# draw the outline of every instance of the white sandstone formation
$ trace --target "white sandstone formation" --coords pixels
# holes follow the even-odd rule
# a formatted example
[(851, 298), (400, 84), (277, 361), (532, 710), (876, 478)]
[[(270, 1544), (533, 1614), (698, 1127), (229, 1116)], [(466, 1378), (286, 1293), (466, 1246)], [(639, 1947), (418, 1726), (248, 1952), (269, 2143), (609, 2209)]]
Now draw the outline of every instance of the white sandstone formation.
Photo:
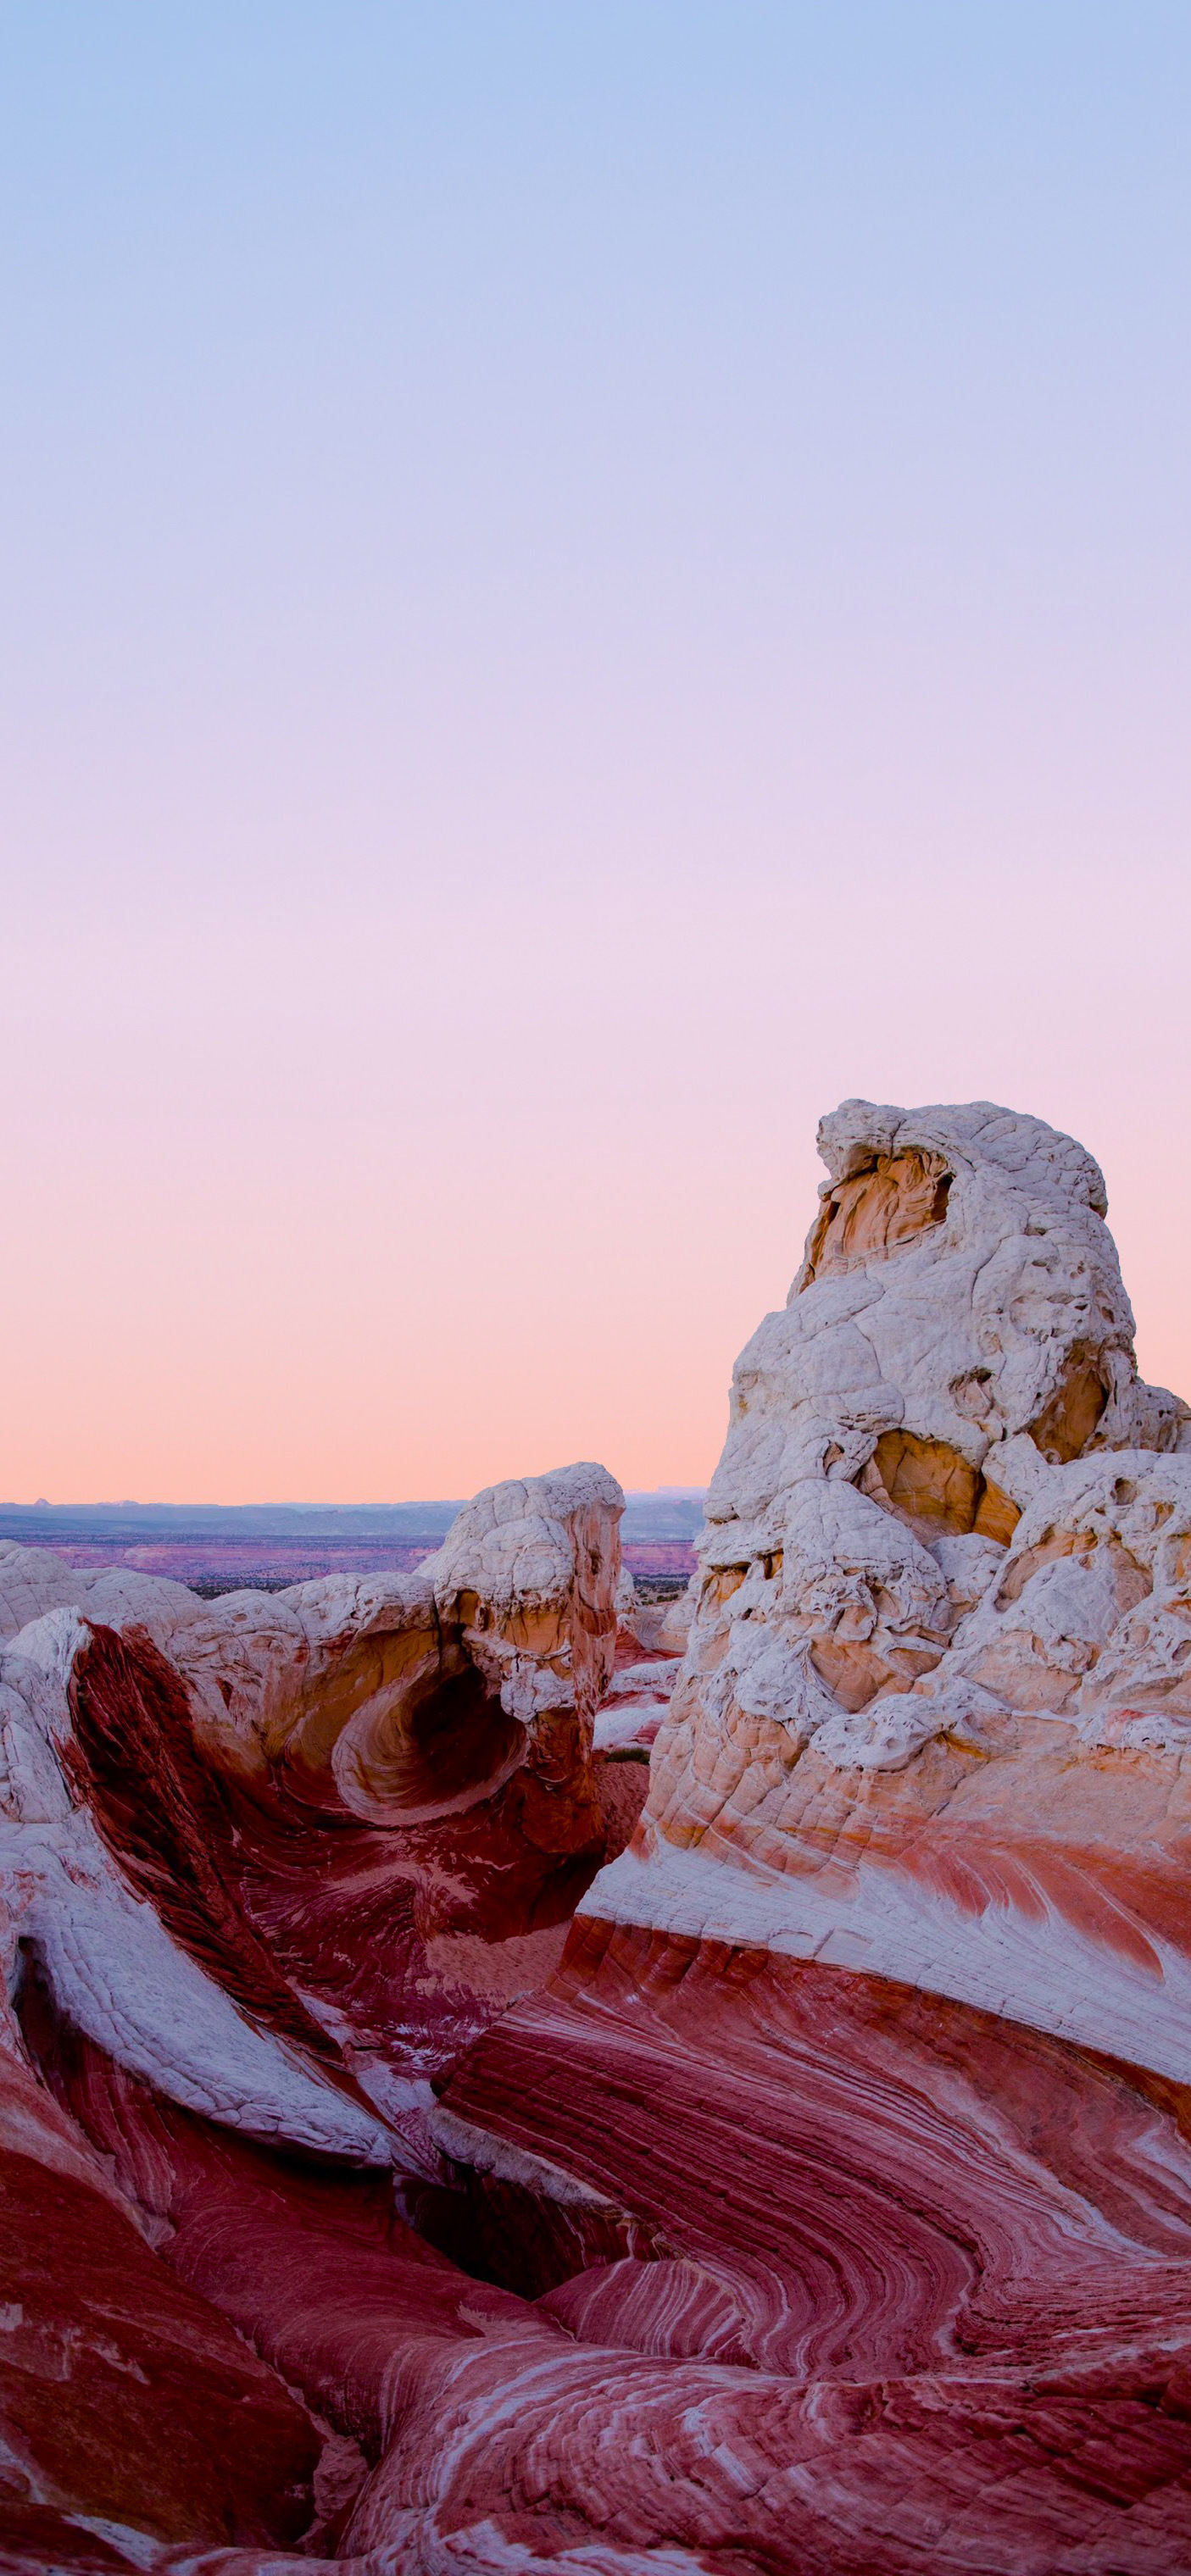
[(574, 1706), (590, 1720), (606, 1686), (614, 1653), (616, 1588), (621, 1569), (618, 1529), (625, 1498), (615, 1479), (601, 1465), (586, 1463), (528, 1480), (510, 1480), (482, 1491), (461, 1509), (438, 1552), (418, 1570), (431, 1585), (440, 1617), (459, 1619), (466, 1651), (499, 1694), (506, 1712), (529, 1724), (547, 1709)]
[(1191, 1961), (1172, 1929), (1170, 1886), (1191, 1828), (1191, 1412), (1175, 1396), (1142, 1383), (1099, 1170), (1081, 1147), (1036, 1120), (985, 1104), (909, 1111), (851, 1101), (823, 1121), (818, 1138), (829, 1176), (786, 1307), (764, 1320), (736, 1364), (727, 1443), (709, 1493), (696, 1611), (637, 1842), (588, 1891), (584, 1911), (697, 1935), (709, 1930), (898, 1977), (1014, 2015), (1191, 2077)]
[[(252, 2134), (376, 2162), (394, 2154), (393, 2130), (376, 2117), (367, 2091), (399, 2114), (429, 2098), (425, 2082), (374, 2070), (365, 2049), (348, 2069), (320, 2065), (285, 2024), (269, 2027), (276, 1996), (245, 2006), (236, 1983), (262, 1987), (261, 1942), (230, 1893), (240, 1830), (224, 1820), (227, 1852), (195, 1854), (224, 1872), (224, 1885), (195, 1896), (188, 1938), (180, 1938), (140, 1886), (188, 1885), (187, 1834), (202, 1843), (203, 1821), (172, 1814), (173, 1789), (155, 1779), (152, 1732), (138, 1741), (132, 1804), (160, 1797), (175, 1835), (172, 1861), (135, 1866), (136, 1818), (120, 1819), (119, 1752), (114, 1798), (80, 1776), (76, 1692), (97, 1637), (124, 1640), (136, 1662), (122, 1682), (130, 1706), (147, 1674), (175, 1687), (191, 1753), (207, 1773), (281, 1818), (290, 1844), (306, 1818), (316, 1839), (302, 1857), (317, 1893), (320, 1867), (342, 1847), (318, 1840), (328, 1819), (417, 1833), (427, 1825), (460, 1827), (524, 1772), (539, 1866), (600, 1829), (591, 1776), (592, 1721), (615, 1655), (621, 1489), (602, 1467), (584, 1465), (491, 1488), (462, 1509), (440, 1550), (412, 1574), (325, 1577), (273, 1595), (251, 1589), (203, 1603), (183, 1585), (124, 1569), (71, 1569), (47, 1551), (4, 1547), (0, 1567), (0, 1898), (10, 1982), (19, 1974), (19, 1944), (32, 1946), (65, 2018), (163, 2096)], [(466, 1844), (456, 1841), (441, 1883), (466, 1896)], [(333, 2007), (310, 1997), (311, 2040), (339, 2026)], [(215, 1905), (221, 1929), (208, 1973), (203, 1908)], [(432, 1885), (436, 1869), (416, 1845), (409, 1878)], [(397, 1887), (403, 1847), (392, 1841)]]

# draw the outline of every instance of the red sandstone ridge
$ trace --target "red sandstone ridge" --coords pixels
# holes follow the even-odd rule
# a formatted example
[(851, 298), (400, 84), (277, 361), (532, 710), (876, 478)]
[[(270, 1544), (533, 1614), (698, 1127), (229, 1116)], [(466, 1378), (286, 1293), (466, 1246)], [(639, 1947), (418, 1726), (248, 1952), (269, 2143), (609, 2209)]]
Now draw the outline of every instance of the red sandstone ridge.
[(849, 1102), (820, 1131), (829, 1176), (790, 1299), (743, 1353), (691, 1594), (647, 1608), (620, 1571), (618, 1487), (597, 1467), (491, 1489), (417, 1570), (199, 1601), (178, 1585), (0, 1548), (3, 1893), (11, 2007), (0, 2034), (0, 2169), (8, 2227), (0, 2292), (0, 2565), (264, 2576), (321, 2565), (357, 2576), (788, 2576), (1177, 2576), (1191, 2557), (1191, 1416), (1139, 1379), (1099, 1172), (1071, 1139), (990, 1106), (908, 1112)]

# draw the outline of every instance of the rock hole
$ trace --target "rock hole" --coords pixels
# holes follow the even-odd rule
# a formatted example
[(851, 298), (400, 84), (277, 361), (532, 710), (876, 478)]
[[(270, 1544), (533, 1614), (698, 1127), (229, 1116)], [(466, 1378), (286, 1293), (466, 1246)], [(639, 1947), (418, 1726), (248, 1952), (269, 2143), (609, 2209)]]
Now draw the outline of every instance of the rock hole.
[(835, 1185), (825, 1200), (811, 1237), (800, 1289), (804, 1290), (818, 1277), (840, 1274), (890, 1256), (944, 1221), (952, 1178), (942, 1156), (910, 1148), (898, 1155), (877, 1157), (860, 1172)]
[(1079, 1456), (1090, 1442), (1106, 1406), (1109, 1390), (1105, 1383), (1098, 1355), (1085, 1343), (1076, 1343), (1070, 1351), (1057, 1390), (1029, 1430), (1031, 1439), (1050, 1464), (1065, 1464)]
[(882, 1435), (859, 1481), (859, 1489), (898, 1517), (929, 1544), (945, 1530), (957, 1534), (975, 1533), (1007, 1545), (1020, 1516), (1017, 1507), (949, 1444), (898, 1430)]

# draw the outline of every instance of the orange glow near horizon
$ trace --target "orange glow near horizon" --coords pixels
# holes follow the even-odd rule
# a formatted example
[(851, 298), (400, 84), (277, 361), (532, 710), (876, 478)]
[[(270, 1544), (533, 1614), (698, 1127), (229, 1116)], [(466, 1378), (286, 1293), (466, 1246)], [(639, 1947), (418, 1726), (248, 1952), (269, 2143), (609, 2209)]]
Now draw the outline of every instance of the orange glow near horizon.
[[(9, 1389), (0, 1493), (13, 1500), (368, 1501), (467, 1493), (499, 1477), (598, 1456), (630, 1487), (706, 1482), (722, 1444), (731, 1363), (763, 1312), (784, 1299), (816, 1201), (816, 1116), (847, 1092), (903, 1100), (1003, 1096), (1006, 1057), (1015, 1065), (1010, 1100), (1076, 1132), (1102, 1160), (1146, 1375), (1190, 1387), (1187, 1198), (1169, 1180), (1178, 1165), (1176, 1061), (1182, 1038), (1173, 954), (1145, 1045), (1146, 1091), (1121, 1082), (1118, 1057), (1078, 1053), (1078, 1026), (1120, 1025), (1116, 966), (1086, 959), (1078, 1008), (1039, 1010), (1062, 930), (1034, 897), (1045, 934), (1015, 992), (1014, 905), (999, 926), (954, 909), (951, 953), (935, 946), (933, 1007), (914, 1018), (900, 1003), (918, 968), (918, 922), (874, 901), (871, 939), (851, 953), (846, 1012), (817, 963), (832, 953), (831, 897), (771, 911), (769, 940), (724, 965), (708, 888), (707, 928), (674, 929), (669, 981), (650, 990), (621, 925), (587, 914), (563, 991), (551, 989), (552, 944), (528, 918), (477, 940), (449, 995), (424, 990), (387, 1073), (383, 1060), (399, 1008), (354, 1011), (354, 934), (273, 953), (238, 954), (254, 1007), (223, 1028), (219, 1074), (200, 1087), (187, 1056), (211, 986), (199, 975), (178, 1008), (146, 973), (140, 1027), (111, 1032), (107, 979), (88, 980), (89, 943), (62, 998), (74, 1046), (37, 1066), (37, 1099), (10, 1140), (6, 1346), (20, 1358)], [(997, 1006), (992, 1030), (974, 1030), (957, 962), (979, 938)], [(327, 1026), (343, 1058), (327, 1105)], [(445, 1019), (458, 1042), (424, 1071)], [(303, 1033), (322, 1016), (323, 1048), (311, 1063)], [(137, 1069), (148, 1060), (165, 1068), (155, 1087)]]

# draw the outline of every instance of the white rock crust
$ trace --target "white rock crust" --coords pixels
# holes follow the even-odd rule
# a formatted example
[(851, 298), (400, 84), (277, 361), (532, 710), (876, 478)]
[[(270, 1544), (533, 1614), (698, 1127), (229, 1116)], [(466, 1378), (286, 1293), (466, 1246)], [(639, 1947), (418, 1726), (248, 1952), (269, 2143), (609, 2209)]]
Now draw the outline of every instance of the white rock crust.
[[(1108, 1638), (1106, 1577), (1086, 1555), (1032, 1583), (1026, 1605), (1005, 1606), (1007, 1537), (1018, 1560), (1071, 1501), (1091, 1544), (1126, 1512), (1149, 1578), (1157, 1555), (1154, 1507), (1188, 1527), (1191, 1459), (1173, 1455), (1191, 1431), (1187, 1406), (1138, 1380), (1132, 1347), (1133, 1321), (1104, 1217), (1104, 1180), (1084, 1149), (1035, 1120), (984, 1104), (908, 1112), (851, 1101), (821, 1123), (818, 1144), (831, 1176), (785, 1309), (766, 1318), (736, 1364), (728, 1440), (711, 1488), (700, 1554), (705, 1573), (686, 1670), (700, 1673), (700, 1705), (767, 1713), (836, 1761), (897, 1765), (927, 1739), (914, 1720), (873, 1715), (869, 1730), (838, 1719), (916, 1688), (943, 1711), (942, 1684), (926, 1682), (950, 1647), (946, 1680), (981, 1679), (1009, 1665), (1037, 1609), (1046, 1677), (1032, 1683), (1024, 1705), (1067, 1704)], [(1182, 1705), (1174, 1657), (1182, 1640), (1151, 1613), (1144, 1626), (1151, 1698)], [(927, 1222), (914, 1222), (919, 1166), (932, 1184)], [(1130, 1451), (1137, 1502), (1124, 1506), (1120, 1451)], [(908, 1230), (896, 1241), (879, 1233), (891, 1204)], [(833, 1226), (852, 1223), (851, 1244), (831, 1261)], [(1182, 1568), (1178, 1542), (1168, 1534), (1161, 1565)], [(1081, 1431), (1077, 1465), (1057, 1454)], [(1118, 1579), (1109, 1626), (1123, 1607)]]
[[(469, 1655), (500, 1695), (503, 1707), (527, 1726), (548, 1709), (578, 1705), (586, 1717), (594, 1714), (610, 1673), (615, 1638), (614, 1619), (601, 1618), (602, 1604), (615, 1611), (620, 1567), (618, 1530), (625, 1499), (621, 1487), (602, 1465), (586, 1462), (533, 1479), (511, 1480), (483, 1490), (459, 1512), (440, 1550), (420, 1567), (442, 1616), (463, 1616), (464, 1641)], [(569, 1601), (578, 1615), (559, 1623), (558, 1605)]]
[(91, 1619), (118, 1626), (136, 1621), (163, 1635), (201, 1615), (203, 1605), (186, 1585), (121, 1566), (73, 1569), (49, 1549), (24, 1547), (14, 1542), (0, 1542), (0, 1641), (13, 1637), (25, 1626), (51, 1609), (61, 1607), (86, 1608)]
[[(1137, 1833), (1138, 1891), (1148, 1869), (1169, 1870), (1191, 1789), (1191, 1411), (1177, 1398), (1140, 1381), (1100, 1170), (1080, 1146), (1034, 1119), (986, 1104), (908, 1111), (851, 1100), (821, 1124), (819, 1144), (829, 1175), (786, 1308), (765, 1318), (735, 1367), (727, 1444), (709, 1492), (694, 1616), (670, 1711), (655, 1744), (647, 1823), (636, 1847), (596, 1880), (582, 1908), (699, 1935), (706, 1927), (876, 1969), (1129, 2053), (1147, 1997), (1160, 2066), (1187, 2079), (1191, 2044), (1172, 2034), (1191, 2001), (1186, 1959), (1134, 1917), (1145, 1893), (1112, 1896), (1094, 1855)], [(896, 1857), (938, 1814), (953, 1851), (968, 1832), (995, 1888), (991, 1845), (1036, 1836), (1069, 1856), (1017, 1906), (1032, 1863), (965, 1909), (939, 1895), (921, 1838), (900, 1876)], [(1143, 1822), (1127, 1826), (1104, 1756), (1161, 1764)], [(1083, 1871), (1094, 1937), (1054, 1894), (1064, 1871), (1072, 1887)], [(821, 1867), (838, 1836), (848, 1866)]]

